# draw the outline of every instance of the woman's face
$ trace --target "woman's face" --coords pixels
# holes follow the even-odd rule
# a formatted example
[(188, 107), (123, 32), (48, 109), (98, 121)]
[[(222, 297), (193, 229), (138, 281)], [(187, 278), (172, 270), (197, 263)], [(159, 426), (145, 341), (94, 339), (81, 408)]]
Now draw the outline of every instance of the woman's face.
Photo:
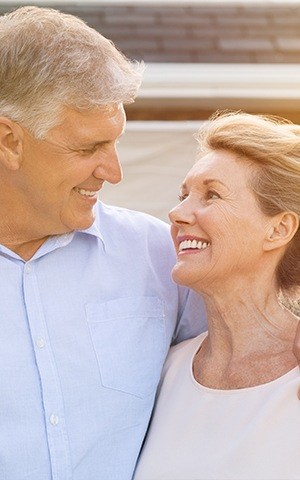
[(264, 239), (270, 227), (270, 218), (263, 214), (249, 185), (249, 180), (257, 167), (245, 160), (238, 160), (235, 155), (225, 151), (212, 151), (199, 160), (188, 173), (181, 187), (180, 202), (169, 214), (172, 224), (171, 231), (177, 254), (177, 262), (172, 273), (173, 278), (176, 282), (193, 288), (197, 291), (209, 291), (211, 284), (215, 288), (219, 285), (224, 286), (227, 281), (234, 281), (243, 278), (255, 279), (263, 252)]

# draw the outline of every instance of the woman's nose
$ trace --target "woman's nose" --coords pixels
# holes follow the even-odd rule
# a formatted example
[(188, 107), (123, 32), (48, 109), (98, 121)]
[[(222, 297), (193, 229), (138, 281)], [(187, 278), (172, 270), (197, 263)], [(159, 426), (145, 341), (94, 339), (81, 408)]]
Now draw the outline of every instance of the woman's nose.
[(191, 208), (191, 206), (187, 205), (187, 201), (185, 200), (179, 204), (172, 209), (169, 213), (169, 218), (172, 224), (178, 225), (183, 224), (192, 224), (195, 220), (194, 214)]
[(168, 215), (171, 223), (175, 224), (177, 220), (178, 216), (177, 210), (177, 206), (173, 208), (169, 211)]

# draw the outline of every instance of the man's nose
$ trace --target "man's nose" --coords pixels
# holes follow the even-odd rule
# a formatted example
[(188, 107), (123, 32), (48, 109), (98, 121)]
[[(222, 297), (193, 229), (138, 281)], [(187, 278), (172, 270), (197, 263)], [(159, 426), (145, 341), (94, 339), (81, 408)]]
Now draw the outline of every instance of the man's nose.
[(93, 174), (95, 178), (104, 180), (112, 184), (117, 184), (122, 180), (123, 176), (122, 169), (116, 149), (114, 148), (110, 155), (108, 157), (105, 162), (102, 161), (94, 170)]

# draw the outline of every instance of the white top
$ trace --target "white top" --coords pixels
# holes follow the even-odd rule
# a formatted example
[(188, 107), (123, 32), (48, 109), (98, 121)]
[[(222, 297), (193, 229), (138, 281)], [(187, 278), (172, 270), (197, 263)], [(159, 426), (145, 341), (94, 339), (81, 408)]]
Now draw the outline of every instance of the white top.
[(274, 381), (254, 387), (232, 390), (218, 390), (205, 387), (195, 381), (192, 371), (193, 357), (207, 334), (203, 334), (193, 339), (187, 340), (172, 348), (165, 365), (163, 381), (149, 433), (133, 480), (283, 480), (300, 479), (300, 403), (296, 395), (300, 380), (298, 367)]

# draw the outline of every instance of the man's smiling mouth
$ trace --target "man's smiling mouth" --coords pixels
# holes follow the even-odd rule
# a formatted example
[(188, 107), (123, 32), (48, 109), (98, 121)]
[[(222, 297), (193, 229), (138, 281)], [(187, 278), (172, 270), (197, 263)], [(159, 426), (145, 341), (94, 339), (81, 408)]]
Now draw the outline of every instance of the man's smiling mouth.
[(93, 197), (98, 194), (98, 190), (94, 191), (90, 190), (86, 190), (82, 188), (74, 187), (74, 190), (78, 193), (83, 196), (92, 197)]

